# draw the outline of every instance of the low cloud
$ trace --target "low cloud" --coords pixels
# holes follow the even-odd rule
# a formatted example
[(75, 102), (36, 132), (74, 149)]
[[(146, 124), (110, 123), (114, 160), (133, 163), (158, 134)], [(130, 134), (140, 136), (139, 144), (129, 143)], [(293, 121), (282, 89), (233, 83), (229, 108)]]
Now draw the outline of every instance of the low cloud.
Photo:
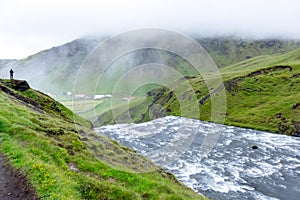
[(215, 0), (207, 1), (202, 0), (168, 1), (152, 0), (154, 1), (132, 0), (124, 1), (120, 0), (100, 1), (95, 1), (89, 0), (83, 1), (59, 0), (47, 0), (43, 1), (33, 0), (24, 1), (18, 0), (1, 2), (0, 11), (0, 44), (1, 48), (0, 53), (0, 58), (21, 58), (37, 52), (46, 48), (59, 45), (84, 35), (95, 34), (115, 34), (129, 30), (147, 27), (152, 27), (175, 30), (189, 34), (209, 35), (236, 35), (244, 37), (254, 37), (258, 38), (271, 37), (275, 37), (300, 38), (300, 28), (298, 25), (300, 2), (297, 0), (273, 1), (247, 0), (243, 1), (237, 0), (219, 1)]

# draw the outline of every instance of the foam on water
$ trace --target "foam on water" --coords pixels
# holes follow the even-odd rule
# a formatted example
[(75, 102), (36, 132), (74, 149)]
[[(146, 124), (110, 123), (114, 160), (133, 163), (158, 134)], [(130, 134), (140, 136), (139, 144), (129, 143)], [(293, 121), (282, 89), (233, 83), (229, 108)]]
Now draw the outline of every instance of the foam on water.
[[(214, 199), (287, 199), (296, 200), (300, 195), (299, 183), (300, 165), (300, 138), (234, 127), (230, 126), (218, 125), (180, 117), (171, 116), (140, 124), (131, 124), (113, 125), (97, 128), (95, 131), (105, 135), (121, 143), (130, 147), (147, 156), (163, 166), (167, 170), (171, 171), (175, 176), (189, 187)], [(213, 130), (217, 130), (220, 134), (218, 141), (210, 152), (206, 155), (202, 155), (200, 148), (205, 138)], [(160, 157), (164, 157), (166, 162), (161, 162)], [(256, 145), (259, 149), (252, 149), (252, 145)]]

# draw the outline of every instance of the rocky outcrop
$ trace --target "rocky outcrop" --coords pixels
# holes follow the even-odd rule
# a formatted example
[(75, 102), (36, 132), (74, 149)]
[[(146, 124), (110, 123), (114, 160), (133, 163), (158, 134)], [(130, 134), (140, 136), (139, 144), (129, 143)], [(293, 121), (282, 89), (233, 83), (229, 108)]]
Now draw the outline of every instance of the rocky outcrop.
[(22, 80), (13, 80), (11, 81), (12, 85), (12, 88), (19, 91), (25, 91), (29, 89), (30, 89), (30, 87), (28, 83), (26, 82), (28, 81)]

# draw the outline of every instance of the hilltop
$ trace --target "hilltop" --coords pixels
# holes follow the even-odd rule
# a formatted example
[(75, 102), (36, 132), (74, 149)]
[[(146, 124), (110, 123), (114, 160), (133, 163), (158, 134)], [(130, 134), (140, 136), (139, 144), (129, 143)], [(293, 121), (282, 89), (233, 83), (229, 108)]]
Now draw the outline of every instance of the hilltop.
[[(300, 59), (300, 48), (288, 53), (281, 53), (270, 55), (257, 56), (223, 68), (220, 70), (222, 75), (226, 93), (226, 113), (217, 113), (225, 117), (225, 124), (268, 131), (290, 135), (300, 135)], [(195, 103), (192, 98), (188, 98), (189, 91), (185, 88), (181, 88), (183, 80), (178, 80), (171, 84), (174, 90), (182, 91), (182, 96), (175, 96), (172, 91), (165, 87), (152, 90), (144, 100), (131, 103), (129, 111), (134, 122), (142, 122), (168, 115), (182, 116), (181, 109), (187, 109)], [(199, 103), (200, 115), (193, 110), (185, 113), (185, 117), (196, 118), (202, 120), (211, 121), (211, 102), (210, 98), (206, 98), (209, 93), (204, 81), (201, 76), (187, 77), (186, 78), (193, 89), (194, 95)], [(98, 120), (93, 123), (101, 125), (115, 123), (115, 119), (122, 118), (126, 112), (126, 108), (121, 106), (114, 110), (114, 116), (111, 110), (103, 113), (98, 116)], [(183, 105), (179, 104), (178, 98), (185, 100)], [(218, 91), (216, 93), (210, 95), (218, 95)]]
[(171, 174), (165, 171), (131, 149), (120, 145), (114, 141), (93, 132), (91, 123), (73, 113), (61, 104), (50, 97), (38, 91), (31, 89), (26, 81), (10, 80), (1, 79), (0, 85), (0, 152), (8, 159), (8, 163), (27, 177), (28, 183), (35, 191), (38, 198), (45, 199), (206, 199), (182, 184)]

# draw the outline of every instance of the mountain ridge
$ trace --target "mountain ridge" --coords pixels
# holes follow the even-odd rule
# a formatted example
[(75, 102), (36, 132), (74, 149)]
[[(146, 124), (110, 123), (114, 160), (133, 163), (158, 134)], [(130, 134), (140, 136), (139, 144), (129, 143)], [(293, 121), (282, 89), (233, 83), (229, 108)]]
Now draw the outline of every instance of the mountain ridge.
[[(16, 71), (15, 76), (18, 78), (23, 78), (29, 81), (33, 87), (45, 92), (57, 93), (61, 93), (64, 91), (72, 91), (73, 84), (79, 68), (86, 57), (104, 38), (98, 37), (91, 37), (87, 38), (80, 38), (57, 47), (55, 47), (39, 52), (24, 59), (18, 60), (0, 60), (0, 77), (7, 77), (8, 71), (12, 68)], [(211, 38), (207, 37), (199, 38), (195, 37), (195, 39), (211, 56), (219, 68), (241, 61), (245, 59), (249, 59), (255, 56), (260, 55), (279, 53), (285, 53), (300, 46), (300, 42), (297, 40), (291, 40), (269, 39), (261, 40), (241, 39), (233, 37), (223, 37)], [(158, 60), (155, 58), (157, 53), (153, 52), (145, 56), (143, 52), (135, 54), (133, 61), (127, 64), (124, 62), (125, 68), (132, 67), (130, 66), (144, 63), (144, 59), (154, 58), (148, 62)], [(175, 65), (179, 57), (174, 59), (167, 56), (165, 59), (164, 63), (171, 66)], [(181, 68), (189, 68), (188, 65), (181, 64)]]

